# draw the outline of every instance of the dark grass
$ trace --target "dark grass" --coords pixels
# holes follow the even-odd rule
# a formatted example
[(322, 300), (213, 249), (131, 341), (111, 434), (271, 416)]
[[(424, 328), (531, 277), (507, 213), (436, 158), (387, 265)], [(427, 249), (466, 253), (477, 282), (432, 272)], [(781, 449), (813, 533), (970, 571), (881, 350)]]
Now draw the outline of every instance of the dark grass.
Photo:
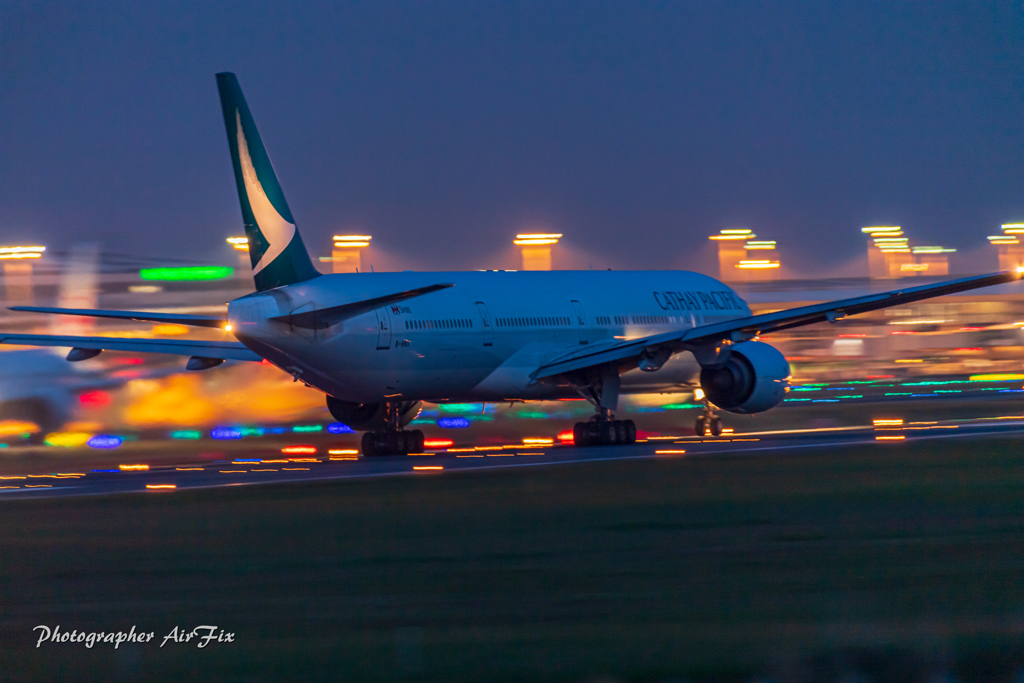
[[(765, 671), (779, 680), (839, 680), (844, 671), (862, 671), (875, 680), (926, 680), (932, 672), (949, 668), (965, 680), (1011, 680), (1024, 659), (1024, 456), (1015, 440), (830, 448), (811, 454), (612, 462), (290, 486), (265, 486), (195, 492), (4, 502), (0, 511), (0, 680), (591, 680), (748, 680)], [(113, 652), (112, 645), (47, 644), (36, 650), (32, 628), (36, 624), (105, 631), (137, 626), (157, 633), (157, 642)], [(192, 644), (157, 645), (173, 627), (215, 624), (236, 632), (237, 642), (198, 649)]]

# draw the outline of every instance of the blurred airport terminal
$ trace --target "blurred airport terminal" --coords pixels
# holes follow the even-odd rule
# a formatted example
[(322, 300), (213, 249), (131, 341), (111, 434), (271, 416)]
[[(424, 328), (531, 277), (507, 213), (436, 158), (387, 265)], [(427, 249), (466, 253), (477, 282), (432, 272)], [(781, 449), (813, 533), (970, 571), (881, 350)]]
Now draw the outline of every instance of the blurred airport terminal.
[[(267, 365), (234, 362), (206, 372), (187, 372), (180, 357), (105, 352), (94, 359), (68, 364), (65, 349), (29, 349), (0, 345), (0, 441), (78, 445), (94, 434), (113, 431), (137, 434), (204, 431), (219, 425), (331, 424), (322, 395)], [(1024, 364), (1024, 290), (1009, 284), (762, 337), (782, 350), (791, 363), (795, 388), (834, 383), (889, 383), (994, 381), (1019, 385)], [(3, 331), (136, 337), (231, 339), (231, 331), (10, 312), (7, 305), (37, 305), (209, 314), (224, 313), (228, 301), (253, 290), (245, 237), (228, 238), (219, 264), (174, 262), (110, 253), (86, 244), (61, 253), (37, 245), (0, 247), (4, 304), (0, 317)], [(975, 273), (958, 273), (951, 248), (912, 245), (898, 226), (864, 227), (869, 267), (861, 278), (802, 279), (780, 260), (777, 242), (759, 238), (751, 229), (726, 229), (710, 237), (718, 247), (718, 262), (704, 271), (732, 285), (757, 313), (899, 289)], [(507, 417), (570, 421), (589, 415), (590, 407), (583, 401), (552, 406), (535, 404), (426, 406), (416, 423), (437, 426), (442, 418), (461, 417), (464, 427)], [(679, 394), (624, 398), (622, 413), (664, 413), (659, 429), (691, 429), (700, 401), (690, 391)], [(337, 235), (329, 256), (318, 257), (322, 272), (364, 272), (363, 253), (371, 243), (371, 235)], [(514, 237), (524, 271), (557, 268), (560, 233), (523, 234)], [(1023, 225), (1007, 224), (991, 238), (991, 271), (1024, 266)], [(792, 393), (785, 405), (813, 401), (807, 394)], [(894, 390), (880, 395), (911, 394)], [(848, 397), (866, 399), (863, 391)]]

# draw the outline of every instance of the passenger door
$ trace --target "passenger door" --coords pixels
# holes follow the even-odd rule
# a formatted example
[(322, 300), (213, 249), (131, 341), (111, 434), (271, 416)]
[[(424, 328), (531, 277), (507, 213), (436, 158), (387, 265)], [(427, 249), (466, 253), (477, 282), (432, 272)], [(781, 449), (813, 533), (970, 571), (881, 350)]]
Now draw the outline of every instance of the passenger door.
[(389, 349), (391, 341), (391, 325), (390, 314), (387, 308), (376, 309), (376, 313), (378, 324), (378, 335), (377, 350)]
[(483, 346), (492, 346), (493, 342), (493, 330), (492, 321), (486, 303), (477, 301), (476, 305), (479, 314), (482, 320), (483, 330)]
[(587, 326), (585, 311), (581, 303), (576, 300), (572, 300), (572, 305), (576, 315), (578, 331), (579, 331), (579, 345), (587, 344), (589, 340)]

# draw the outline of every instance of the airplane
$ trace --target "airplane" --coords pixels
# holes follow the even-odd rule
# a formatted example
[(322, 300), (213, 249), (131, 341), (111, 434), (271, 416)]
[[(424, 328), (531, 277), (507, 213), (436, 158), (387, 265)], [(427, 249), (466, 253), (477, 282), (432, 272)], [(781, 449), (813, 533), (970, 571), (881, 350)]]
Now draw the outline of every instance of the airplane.
[(700, 385), (708, 404), (696, 424), (697, 433), (721, 434), (721, 420), (713, 408), (736, 414), (761, 413), (783, 402), (791, 370), (782, 352), (757, 338), (762, 334), (818, 323), (926, 299), (1020, 280), (1024, 268), (755, 315), (735, 290), (709, 276), (686, 271), (410, 272), (320, 274), (310, 259), (235, 74), (219, 73), (216, 77), (256, 290), (229, 303), (227, 317), (145, 312), (15, 306), (12, 310), (179, 324), (230, 330), (238, 341), (131, 339), (61, 335), (1, 334), (0, 343), (68, 347), (70, 362), (91, 358), (106, 350), (188, 355), (187, 370), (206, 370), (227, 361), (266, 361), (326, 395), (327, 408), (336, 419), (363, 434), (361, 445), (364, 456), (409, 454), (424, 449), (422, 430), (405, 431), (423, 403), (472, 403), (586, 398), (595, 408), (594, 417), (573, 427), (576, 446), (631, 444), (637, 440), (635, 422), (614, 417), (621, 394), (670, 391)]

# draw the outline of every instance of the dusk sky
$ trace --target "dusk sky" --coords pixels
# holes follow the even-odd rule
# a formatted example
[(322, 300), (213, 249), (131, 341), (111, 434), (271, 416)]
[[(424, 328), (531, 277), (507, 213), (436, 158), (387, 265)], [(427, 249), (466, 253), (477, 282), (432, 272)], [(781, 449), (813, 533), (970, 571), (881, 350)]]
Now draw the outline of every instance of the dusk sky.
[(953, 271), (996, 269), (995, 251), (984, 242), (1004, 222), (1024, 221), (1024, 11), (1019, 2), (544, 2), (51, 3), (35, 1), (0, 4), (0, 244), (42, 243), (57, 251), (78, 242), (99, 241), (105, 250), (213, 262), (232, 258), (224, 239), (242, 230), (214, 77), (217, 71), (236, 71), (312, 256), (328, 254), (331, 234), (370, 232), (379, 268), (454, 269), (514, 267), (511, 239), (521, 230), (565, 233), (563, 266), (621, 269), (688, 268), (717, 273), (707, 235), (722, 228), (748, 227), (779, 244), (782, 260), (797, 274), (855, 274), (866, 244), (858, 228), (875, 224), (901, 224), (914, 244), (956, 247)]

